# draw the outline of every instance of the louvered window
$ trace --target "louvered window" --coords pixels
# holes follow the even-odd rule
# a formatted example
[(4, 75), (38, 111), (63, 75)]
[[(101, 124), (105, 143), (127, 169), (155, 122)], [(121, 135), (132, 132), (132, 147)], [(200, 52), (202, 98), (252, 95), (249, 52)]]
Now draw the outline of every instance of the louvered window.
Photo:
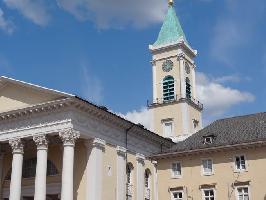
[(189, 78), (186, 78), (186, 97), (187, 99), (191, 99), (191, 86)]
[(168, 77), (164, 78), (163, 83), (163, 98), (164, 102), (174, 100), (174, 78), (171, 76), (166, 76)]

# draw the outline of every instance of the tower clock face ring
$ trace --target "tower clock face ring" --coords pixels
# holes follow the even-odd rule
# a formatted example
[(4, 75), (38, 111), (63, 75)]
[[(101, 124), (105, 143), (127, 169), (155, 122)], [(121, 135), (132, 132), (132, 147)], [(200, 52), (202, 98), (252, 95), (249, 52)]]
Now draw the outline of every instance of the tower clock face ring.
[(173, 62), (171, 60), (167, 60), (163, 62), (162, 66), (162, 70), (165, 72), (170, 72), (173, 68)]

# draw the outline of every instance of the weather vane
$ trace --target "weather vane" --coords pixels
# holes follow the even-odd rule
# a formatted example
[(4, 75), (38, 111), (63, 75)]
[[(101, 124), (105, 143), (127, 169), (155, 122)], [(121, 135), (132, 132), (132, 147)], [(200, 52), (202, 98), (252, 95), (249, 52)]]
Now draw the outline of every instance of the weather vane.
[(172, 6), (174, 2), (174, 0), (168, 0), (169, 7), (170, 6)]

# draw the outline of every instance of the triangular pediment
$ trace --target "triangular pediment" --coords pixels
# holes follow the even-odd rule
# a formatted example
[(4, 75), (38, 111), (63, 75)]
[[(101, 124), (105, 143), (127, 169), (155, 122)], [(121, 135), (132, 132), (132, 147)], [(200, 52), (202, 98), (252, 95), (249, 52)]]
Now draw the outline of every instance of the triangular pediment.
[(72, 96), (72, 95), (65, 93), (53, 90), (35, 85), (28, 83), (20, 81), (5, 77), (0, 77), (0, 113), (23, 108), (52, 101), (65, 98)]

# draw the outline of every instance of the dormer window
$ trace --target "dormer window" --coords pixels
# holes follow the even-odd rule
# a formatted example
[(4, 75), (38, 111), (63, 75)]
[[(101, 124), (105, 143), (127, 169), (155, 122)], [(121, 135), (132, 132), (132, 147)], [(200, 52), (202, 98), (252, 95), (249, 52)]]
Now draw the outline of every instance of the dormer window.
[(214, 140), (214, 136), (212, 135), (208, 136), (205, 136), (204, 139), (204, 144), (212, 144)]

